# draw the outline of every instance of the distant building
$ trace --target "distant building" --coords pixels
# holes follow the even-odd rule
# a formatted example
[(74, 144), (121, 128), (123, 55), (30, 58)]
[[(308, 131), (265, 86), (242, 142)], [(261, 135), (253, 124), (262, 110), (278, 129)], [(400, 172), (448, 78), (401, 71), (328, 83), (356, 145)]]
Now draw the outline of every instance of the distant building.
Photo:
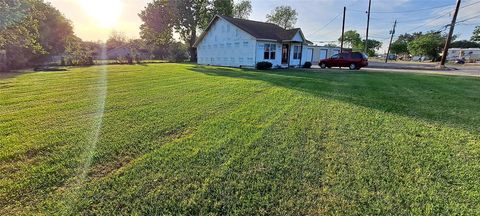
[(465, 60), (474, 62), (475, 61), (479, 61), (480, 59), (480, 48), (450, 48), (448, 51), (447, 60), (453, 60), (465, 58)]

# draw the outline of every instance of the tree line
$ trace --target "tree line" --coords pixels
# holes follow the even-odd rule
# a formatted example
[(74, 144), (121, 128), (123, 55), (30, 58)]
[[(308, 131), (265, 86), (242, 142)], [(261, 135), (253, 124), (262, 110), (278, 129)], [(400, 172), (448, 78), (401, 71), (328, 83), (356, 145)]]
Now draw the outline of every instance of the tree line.
[[(392, 43), (391, 48), (392, 53), (403, 55), (423, 56), (431, 58), (433, 62), (434, 61), (439, 60), (440, 54), (444, 47), (447, 35), (439, 31), (431, 31), (425, 33), (419, 32), (415, 32), (410, 34), (406, 33), (401, 35)], [(477, 26), (474, 31), (472, 36), (470, 40), (463, 40), (455, 41), (457, 36), (452, 37), (454, 41), (450, 44), (450, 48), (480, 48), (480, 26)]]
[[(344, 31), (344, 35), (343, 42), (345, 46), (346, 47), (350, 47), (354, 51), (358, 51), (363, 52), (365, 49), (365, 39), (362, 39), (359, 33), (355, 30), (349, 30), (345, 32)], [(382, 46), (382, 42), (372, 39), (368, 39), (368, 41), (367, 46), (368, 44), (367, 55), (370, 56), (374, 56), (377, 50), (378, 51)], [(338, 40), (341, 44), (342, 40), (342, 37), (340, 36)]]

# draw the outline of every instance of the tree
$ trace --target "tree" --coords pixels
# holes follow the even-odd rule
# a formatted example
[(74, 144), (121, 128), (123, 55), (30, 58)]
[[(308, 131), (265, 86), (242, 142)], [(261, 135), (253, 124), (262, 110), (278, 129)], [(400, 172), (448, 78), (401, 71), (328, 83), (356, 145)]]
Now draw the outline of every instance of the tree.
[(451, 43), (450, 48), (480, 48), (480, 43), (475, 42), (466, 40), (462, 40), (458, 41), (455, 41)]
[(147, 5), (144, 10), (143, 10), (138, 14), (141, 19), (143, 23), (140, 27), (140, 34), (141, 38), (145, 40), (148, 44), (156, 46), (161, 46), (171, 42), (173, 36), (172, 32), (173, 24), (173, 5), (169, 1), (163, 0), (155, 0)]
[[(376, 51), (377, 51), (381, 48), (382, 44), (382, 42), (372, 39), (368, 39), (368, 46), (367, 55), (370, 56), (375, 56)], [(356, 44), (358, 45), (354, 48), (360, 50), (364, 50), (365, 40), (362, 40), (362, 42), (358, 44)]]
[(190, 61), (196, 61), (196, 50), (193, 46), (196, 41), (198, 30), (205, 30), (215, 15), (220, 15), (233, 16), (234, 12), (246, 17), (249, 13), (248, 4), (240, 2), (243, 6), (239, 6), (237, 13), (235, 7), (233, 0), (155, 0), (149, 3), (139, 15), (143, 22), (141, 26), (141, 37), (146, 40), (149, 44), (154, 45), (158, 48), (156, 53), (164, 53), (168, 49), (168, 45), (173, 43), (173, 32), (178, 33), (179, 37), (188, 47)]
[(243, 0), (234, 5), (234, 12), (233, 17), (237, 18), (246, 19), (249, 17), (252, 11), (252, 6), (250, 0)]
[(107, 50), (108, 50), (124, 46), (126, 46), (128, 41), (126, 36), (125, 33), (116, 31), (113, 31), (110, 35), (106, 42), (106, 44)]
[(439, 56), (439, 52), (440, 53), (444, 45), (446, 38), (446, 37), (439, 32), (430, 32), (428, 33), (420, 36), (415, 39), (410, 43), (408, 45), (408, 49), (411, 54), (421, 56), (427, 56), (431, 57), (434, 62)]
[[(361, 49), (362, 44), (362, 40), (359, 33), (355, 30), (349, 30), (344, 33), (344, 44), (347, 48), (348, 47), (355, 49)], [(340, 36), (338, 40), (341, 43), (342, 38)]]
[(190, 57), (190, 61), (194, 62), (197, 59), (196, 50), (193, 46), (196, 41), (197, 37), (197, 28), (204, 29), (209, 25), (204, 23), (210, 22), (208, 10), (208, 1), (204, 0), (183, 0), (181, 1), (176, 1), (176, 13), (177, 17), (175, 19), (175, 30), (179, 33), (180, 37), (188, 46)]
[(407, 54), (409, 53), (408, 48), (408, 43), (400, 41), (394, 41), (396, 42), (392, 43), (390, 49), (392, 53), (399, 54)]
[(480, 26), (476, 26), (473, 32), (473, 34), (470, 40), (474, 42), (476, 42), (480, 43)]
[(188, 59), (188, 47), (184, 44), (180, 42), (174, 42), (169, 45), (168, 54), (168, 58), (170, 61), (177, 62), (183, 62)]
[(7, 63), (10, 68), (16, 68), (29, 66), (42, 59), (49, 56), (63, 53), (65, 50), (67, 39), (73, 35), (73, 29), (70, 22), (56, 9), (48, 3), (46, 3), (41, 0), (17, 0), (13, 1), (0, 1), (0, 14), (1, 18), (0, 27), (0, 49), (7, 50)]
[(296, 10), (289, 6), (277, 6), (271, 13), (266, 15), (267, 21), (268, 22), (279, 25), (281, 27), (286, 28), (284, 29), (289, 29), (293, 28), (297, 21), (297, 18), (298, 14)]
[(213, 0), (212, 5), (212, 7), (210, 13), (210, 18), (209, 20), (213, 18), (216, 15), (222, 15), (229, 16), (233, 16), (234, 12), (234, 4), (233, 0)]
[[(66, 45), (65, 52), (67, 59), (68, 65), (94, 65), (93, 59), (97, 52), (101, 46), (99, 43), (91, 42), (85, 42), (76, 36), (72, 36), (67, 39)], [(65, 60), (61, 62), (64, 63)]]

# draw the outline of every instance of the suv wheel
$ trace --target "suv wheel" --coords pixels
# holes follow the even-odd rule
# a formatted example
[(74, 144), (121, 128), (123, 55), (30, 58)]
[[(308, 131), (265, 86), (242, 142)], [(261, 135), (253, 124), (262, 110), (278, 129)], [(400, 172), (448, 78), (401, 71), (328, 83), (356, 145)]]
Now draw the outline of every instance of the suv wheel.
[(350, 70), (354, 70), (358, 68), (357, 67), (356, 64), (352, 63), (353, 64), (350, 64), (349, 68)]
[(323, 70), (324, 69), (327, 67), (325, 63), (321, 63), (320, 66)]

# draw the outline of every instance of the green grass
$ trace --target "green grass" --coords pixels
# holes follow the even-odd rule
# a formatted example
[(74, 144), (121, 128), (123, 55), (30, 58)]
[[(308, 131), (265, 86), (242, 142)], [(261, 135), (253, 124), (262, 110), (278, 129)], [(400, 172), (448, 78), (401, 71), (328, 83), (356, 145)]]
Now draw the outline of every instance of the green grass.
[(66, 72), (42, 72), (3, 77), (0, 81), (0, 215), (25, 214), (194, 214), (282, 215), (357, 214), (433, 215), (480, 214), (480, 79), (470, 77), (329, 70), (325, 71), (275, 70), (264, 72), (216, 67), (174, 64), (77, 68)]

